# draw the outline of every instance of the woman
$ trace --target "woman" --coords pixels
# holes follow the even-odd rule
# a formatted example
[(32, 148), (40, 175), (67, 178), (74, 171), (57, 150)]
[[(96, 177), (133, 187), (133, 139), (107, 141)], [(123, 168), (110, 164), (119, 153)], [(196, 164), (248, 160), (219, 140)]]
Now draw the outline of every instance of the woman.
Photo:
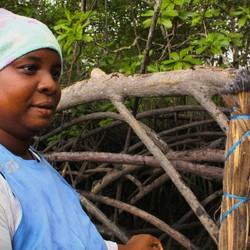
[(37, 20), (15, 14), (4, 9), (0, 9), (0, 138), (0, 249), (9, 250), (55, 249), (76, 250), (80, 249), (99, 250), (111, 249), (126, 250), (146, 250), (163, 249), (159, 240), (149, 235), (138, 235), (134, 237), (125, 245), (118, 245), (114, 242), (104, 241), (87, 215), (82, 209), (77, 194), (51, 165), (36, 151), (30, 146), (32, 138), (49, 125), (50, 120), (55, 111), (61, 96), (61, 90), (58, 82), (62, 67), (62, 54), (59, 44), (47, 26)]

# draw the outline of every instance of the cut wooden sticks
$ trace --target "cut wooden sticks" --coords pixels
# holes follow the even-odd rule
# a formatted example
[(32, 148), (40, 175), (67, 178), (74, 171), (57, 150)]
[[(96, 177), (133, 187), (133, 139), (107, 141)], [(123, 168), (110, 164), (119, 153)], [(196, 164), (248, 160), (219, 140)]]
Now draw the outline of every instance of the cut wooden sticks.
[(250, 174), (250, 94), (250, 73), (242, 69), (237, 73), (233, 82), (227, 84), (221, 91), (221, 93), (226, 103), (232, 108), (232, 112), (227, 137), (225, 162), (223, 184), (223, 189), (224, 193), (221, 206), (221, 224), (219, 236), (219, 250), (242, 250), (247, 249), (249, 230), (250, 194), (249, 196), (250, 186), (249, 180)]

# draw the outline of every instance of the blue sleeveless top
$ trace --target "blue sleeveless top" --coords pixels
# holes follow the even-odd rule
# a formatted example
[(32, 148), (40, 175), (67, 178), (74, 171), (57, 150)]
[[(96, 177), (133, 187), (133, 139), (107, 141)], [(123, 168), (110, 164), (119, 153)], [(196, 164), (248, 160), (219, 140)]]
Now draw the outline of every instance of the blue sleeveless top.
[(89, 218), (83, 210), (80, 204), (79, 198), (77, 194), (52, 166), (42, 157), (40, 162), (33, 160), (25, 160), (13, 154), (0, 144), (0, 172), (4, 177), (9, 185), (13, 193), (19, 202), (22, 210), (22, 216), (21, 221), (14, 235), (12, 244), (13, 250), (107, 250), (106, 244)]

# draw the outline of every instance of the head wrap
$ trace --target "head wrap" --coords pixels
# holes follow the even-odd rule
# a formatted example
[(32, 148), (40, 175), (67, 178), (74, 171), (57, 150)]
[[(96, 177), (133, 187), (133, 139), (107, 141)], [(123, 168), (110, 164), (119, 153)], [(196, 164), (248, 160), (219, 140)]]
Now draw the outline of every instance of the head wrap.
[(17, 15), (9, 11), (0, 8), (0, 70), (8, 65), (18, 58), (28, 53), (39, 49), (48, 48), (55, 50), (59, 54), (62, 62), (62, 54), (61, 49), (56, 39), (52, 33), (46, 25), (35, 19), (30, 18), (23, 16)]

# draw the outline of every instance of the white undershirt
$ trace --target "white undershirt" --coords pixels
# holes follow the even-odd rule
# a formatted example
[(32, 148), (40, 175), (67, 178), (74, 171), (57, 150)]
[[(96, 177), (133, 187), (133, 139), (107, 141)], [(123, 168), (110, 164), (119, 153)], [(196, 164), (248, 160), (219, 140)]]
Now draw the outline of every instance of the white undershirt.
[[(10, 189), (10, 188), (3, 176), (0, 173), (0, 249), (8, 250), (12, 250), (12, 246), (11, 244), (14, 234), (17, 229), (19, 224), (20, 224), (22, 214), (20, 205), (18, 201), (15, 197)], [(111, 241), (105, 241), (108, 250), (118, 250), (118, 247), (116, 243)]]

